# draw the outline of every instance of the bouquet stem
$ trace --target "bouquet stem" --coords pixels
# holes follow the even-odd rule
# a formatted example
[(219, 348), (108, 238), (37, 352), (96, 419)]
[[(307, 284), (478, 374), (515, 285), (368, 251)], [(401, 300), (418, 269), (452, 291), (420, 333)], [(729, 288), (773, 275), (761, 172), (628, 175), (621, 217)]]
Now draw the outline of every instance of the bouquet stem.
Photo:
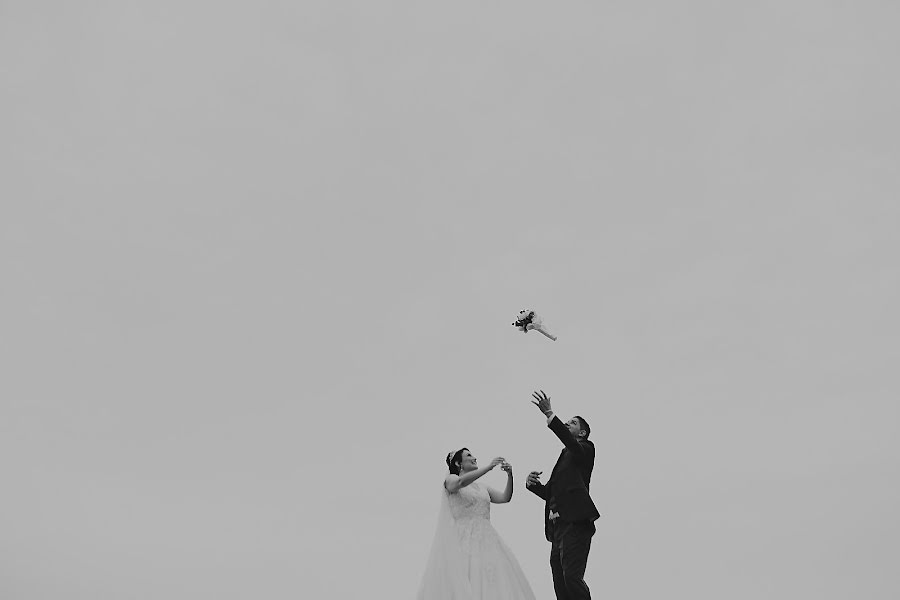
[(557, 337), (540, 327), (534, 327), (534, 329), (550, 339), (556, 342), (557, 338)]

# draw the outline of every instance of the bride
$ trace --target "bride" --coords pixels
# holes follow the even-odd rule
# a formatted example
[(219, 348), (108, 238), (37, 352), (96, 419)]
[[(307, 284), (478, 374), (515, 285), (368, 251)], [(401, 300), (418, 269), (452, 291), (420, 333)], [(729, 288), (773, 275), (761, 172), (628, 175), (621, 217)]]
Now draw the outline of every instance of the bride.
[[(511, 500), (513, 488), (512, 466), (501, 457), (495, 458), (486, 467), (478, 468), (477, 460), (466, 447), (448, 454), (446, 461), (450, 472), (444, 480), (438, 524), (430, 553), (417, 595), (417, 600), (534, 600), (534, 595), (518, 562), (511, 551), (490, 523), (490, 503), (505, 503)], [(498, 465), (508, 474), (507, 484), (503, 492), (479, 484), (477, 480)]]

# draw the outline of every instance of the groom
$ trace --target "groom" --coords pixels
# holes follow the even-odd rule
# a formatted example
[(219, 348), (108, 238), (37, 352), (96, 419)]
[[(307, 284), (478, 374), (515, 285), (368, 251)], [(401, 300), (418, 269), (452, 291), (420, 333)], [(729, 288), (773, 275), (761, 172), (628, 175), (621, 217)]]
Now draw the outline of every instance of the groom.
[(526, 488), (545, 501), (545, 535), (551, 546), (550, 560), (555, 592), (558, 600), (590, 600), (590, 592), (584, 578), (591, 539), (596, 530), (594, 522), (600, 515), (589, 495), (589, 485), (595, 457), (594, 445), (588, 438), (591, 428), (581, 416), (574, 417), (564, 424), (552, 411), (549, 395), (533, 392), (533, 402), (546, 415), (548, 426), (565, 445), (547, 483), (541, 485), (539, 478), (541, 472), (533, 471), (527, 476)]

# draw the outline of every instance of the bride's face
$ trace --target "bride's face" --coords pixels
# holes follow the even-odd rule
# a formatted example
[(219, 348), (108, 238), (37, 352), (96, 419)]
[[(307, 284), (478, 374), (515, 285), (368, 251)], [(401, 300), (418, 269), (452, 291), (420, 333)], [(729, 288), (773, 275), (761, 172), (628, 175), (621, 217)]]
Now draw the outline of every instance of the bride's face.
[(464, 450), (461, 456), (461, 472), (471, 471), (477, 469), (477, 460), (468, 450)]

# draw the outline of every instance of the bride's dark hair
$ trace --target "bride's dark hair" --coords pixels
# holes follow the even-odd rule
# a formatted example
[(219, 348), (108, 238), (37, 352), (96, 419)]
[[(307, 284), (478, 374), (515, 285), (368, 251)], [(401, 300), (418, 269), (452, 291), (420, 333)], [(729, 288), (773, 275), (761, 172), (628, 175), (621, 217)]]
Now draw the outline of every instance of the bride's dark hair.
[(462, 448), (454, 453), (448, 453), (446, 460), (449, 470), (451, 474), (459, 475), (461, 466), (461, 459), (463, 451), (469, 450), (467, 448)]

